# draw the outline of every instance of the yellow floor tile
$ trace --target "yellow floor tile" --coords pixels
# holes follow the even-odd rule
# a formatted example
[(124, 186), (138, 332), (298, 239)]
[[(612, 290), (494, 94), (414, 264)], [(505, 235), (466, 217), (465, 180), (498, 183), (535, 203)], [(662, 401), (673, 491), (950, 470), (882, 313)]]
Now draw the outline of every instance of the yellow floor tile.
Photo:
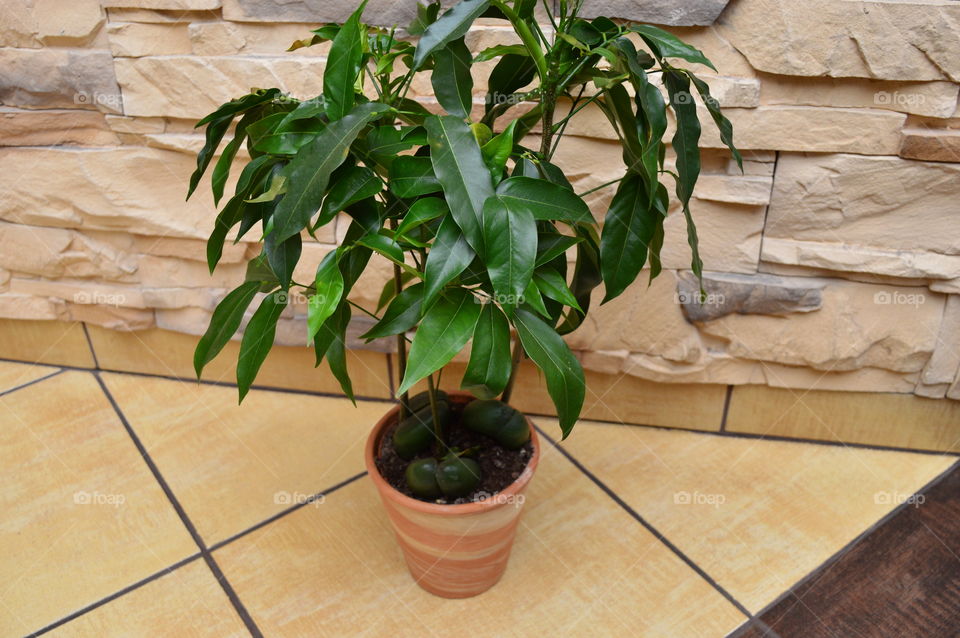
[(81, 324), (66, 322), (0, 319), (0, 358), (20, 360), (33, 363), (94, 368), (94, 361)]
[(249, 637), (249, 633), (221, 587), (202, 559), (198, 559), (67, 623), (49, 633), (52, 638), (96, 638), (145, 637), (209, 638)]
[(741, 386), (735, 388), (732, 396), (727, 425), (729, 431), (920, 449), (960, 452), (960, 402), (942, 399), (929, 399), (906, 394), (863, 393), (791, 390), (758, 386)]
[[(587, 370), (585, 374), (587, 387), (581, 418), (636, 424), (713, 431), (720, 430), (726, 394), (726, 386), (705, 384), (658, 384), (627, 375), (602, 374)], [(529, 414), (544, 415), (556, 415), (556, 409), (549, 396), (542, 373), (531, 361), (523, 363), (510, 404)], [(447, 390), (458, 390), (466, 367), (463, 363), (454, 362), (445, 367), (440, 386)], [(426, 381), (414, 385), (413, 394), (427, 389)], [(395, 368), (395, 379), (399, 377)]]
[(575, 636), (724, 636), (745, 619), (735, 608), (555, 450), (546, 449), (531, 488), (508, 570), (499, 584), (477, 598), (447, 601), (421, 591), (409, 576), (374, 487), (366, 477), (332, 494), (323, 504), (299, 510), (214, 552), (215, 558), (266, 636), (338, 636), (449, 635), (451, 626), (473, 637), (562, 635)]
[(58, 368), (45, 366), (37, 365), (15, 363), (0, 361), (0, 392), (4, 392), (56, 372)]
[(253, 390), (238, 408), (236, 389), (133, 375), (103, 373), (104, 380), (118, 404), (206, 542), (209, 546), (249, 527), (301, 500), (364, 470), (362, 449), (372, 425), (392, 406), (386, 402), (359, 402), (356, 408), (348, 400), (259, 390)]
[(580, 423), (563, 446), (751, 611), (755, 613), (953, 463), (956, 458), (803, 443), (766, 441), (614, 425)]
[[(155, 329), (136, 332), (121, 332), (90, 326), (89, 331), (101, 368), (178, 377), (193, 380), (196, 376), (193, 367), (193, 352), (200, 337)], [(314, 368), (315, 358), (313, 349), (275, 346), (269, 354), (255, 381), (258, 386), (274, 387), (341, 394), (341, 388), (325, 362), (318, 368)], [(382, 398), (390, 398), (387, 358), (385, 354), (370, 351), (350, 350), (348, 354), (348, 364), (355, 394), (359, 396)], [(223, 350), (204, 370), (203, 379), (235, 383), (239, 343), (231, 340)]]
[(0, 398), (0, 512), (0, 635), (21, 635), (34, 631), (196, 552), (197, 548), (134, 445), (91, 373), (70, 371)]

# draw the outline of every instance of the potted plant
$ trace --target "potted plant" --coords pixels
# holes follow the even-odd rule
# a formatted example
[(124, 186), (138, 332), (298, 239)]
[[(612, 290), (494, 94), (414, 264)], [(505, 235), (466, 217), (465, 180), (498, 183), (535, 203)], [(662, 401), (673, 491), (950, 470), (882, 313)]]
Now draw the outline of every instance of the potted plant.
[[(354, 398), (345, 358), (346, 329), (355, 310), (376, 319), (365, 339), (395, 338), (400, 368), (399, 402), (373, 429), (366, 448), (366, 464), (384, 502), (413, 575), (424, 589), (449, 598), (476, 595), (493, 585), (504, 571), (526, 487), (536, 466), (540, 447), (532, 424), (508, 404), (520, 362), (528, 356), (542, 371), (565, 438), (578, 420), (585, 393), (584, 371), (561, 337), (579, 327), (590, 308), (592, 291), (603, 282), (606, 302), (623, 293), (649, 261), (650, 278), (658, 276), (669, 197), (665, 181), (672, 180), (687, 223), (693, 273), (702, 274), (689, 201), (700, 170), (698, 107), (690, 92), (693, 87), (738, 162), (731, 129), (704, 82), (674, 60), (711, 65), (701, 52), (657, 27), (579, 17), (582, 0), (560, 0), (557, 13), (533, 0), (463, 0), (441, 15), (439, 4), (419, 5), (417, 20), (404, 32), (362, 24), (363, 3), (345, 23), (324, 26), (290, 49), (331, 41), (321, 96), (299, 102), (275, 89), (261, 89), (227, 103), (199, 122), (207, 136), (188, 189), (192, 195), (235, 119), (235, 129), (212, 170), (212, 191), (218, 205), (240, 146), (250, 152), (232, 195), (221, 209), (206, 248), (212, 272), (234, 227), (236, 242), (259, 226), (263, 251), (248, 263), (246, 279), (219, 303), (194, 355), (197, 376), (238, 330), (249, 306), (263, 293), (243, 333), (236, 372), (241, 402), (273, 344), (277, 322), (295, 292), (306, 294), (308, 335), (319, 365), (325, 358), (347, 397)], [(552, 159), (570, 121), (588, 107), (601, 110), (620, 139), (626, 168), (623, 177), (600, 188), (616, 188), (600, 232), (590, 209)], [(350, 221), (343, 241), (317, 265), (314, 282), (293, 281), (305, 233), (311, 234), (343, 212)], [(347, 296), (371, 259), (388, 259), (394, 267), (376, 309), (363, 308)], [(519, 43), (492, 47), (473, 55), (463, 41), (472, 23), (480, 17), (502, 20), (513, 26)], [(461, 393), (439, 391), (435, 375), (472, 341)], [(406, 96), (415, 75), (429, 73), (438, 104), (434, 112)], [(485, 103), (474, 105), (472, 68), (493, 60)], [(671, 141), (676, 170), (664, 167), (669, 111), (676, 122)], [(428, 390), (411, 397), (408, 391), (424, 379)]]

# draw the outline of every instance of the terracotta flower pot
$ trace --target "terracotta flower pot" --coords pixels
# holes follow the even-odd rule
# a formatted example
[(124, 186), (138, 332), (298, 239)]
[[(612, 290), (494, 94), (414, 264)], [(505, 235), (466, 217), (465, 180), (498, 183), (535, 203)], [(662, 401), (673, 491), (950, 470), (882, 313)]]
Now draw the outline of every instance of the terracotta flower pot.
[[(498, 582), (506, 568), (524, 502), (523, 494), (533, 475), (539, 459), (540, 447), (536, 432), (529, 420), (533, 453), (525, 469), (513, 483), (492, 497), (480, 502), (451, 505), (424, 502), (410, 497), (394, 489), (381, 475), (376, 465), (384, 432), (397, 421), (399, 406), (387, 413), (373, 428), (365, 447), (365, 462), (370, 477), (377, 488), (390, 519), (411, 574), (419, 586), (431, 593), (448, 598), (465, 598), (480, 594)], [(466, 393), (450, 392), (450, 400), (459, 403), (468, 403), (473, 397)]]

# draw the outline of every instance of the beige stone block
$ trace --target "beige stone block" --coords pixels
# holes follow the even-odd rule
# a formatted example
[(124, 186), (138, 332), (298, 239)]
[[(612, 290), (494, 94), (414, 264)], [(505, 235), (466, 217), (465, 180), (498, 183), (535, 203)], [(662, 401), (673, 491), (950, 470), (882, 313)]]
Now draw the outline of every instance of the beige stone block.
[[(674, 27), (669, 30), (679, 38), (702, 51), (707, 58), (711, 61), (721, 74), (740, 77), (751, 77), (755, 76), (755, 70), (747, 59), (722, 33), (716, 24), (710, 26), (693, 28), (685, 27)], [(715, 72), (705, 66), (684, 61), (684, 66), (689, 66), (700, 76), (704, 77)], [(630, 36), (634, 41), (639, 43), (639, 36)]]
[(36, 227), (16, 224), (0, 223), (0, 265), (20, 274), (41, 276), (54, 279), (63, 278), (103, 277), (109, 279), (125, 279), (137, 271), (136, 258), (99, 241), (76, 232), (64, 229)]
[(698, 180), (694, 193), (695, 197), (702, 200), (758, 206), (766, 206), (770, 201), (773, 181), (772, 177), (747, 176), (725, 176), (703, 174)]
[(217, 9), (221, 7), (221, 0), (101, 0), (101, 4), (105, 7), (111, 8), (118, 7), (128, 9), (143, 9), (173, 11), (207, 11)]
[(220, 104), (250, 92), (251, 87), (266, 88), (277, 87), (301, 99), (319, 95), (322, 91), (323, 62), (315, 58), (298, 56), (276, 57), (222, 57), (170, 56), (158, 58), (121, 58), (116, 60), (117, 79), (124, 93), (124, 114), (136, 116), (160, 116), (198, 119), (215, 110)]
[[(311, 36), (310, 30), (317, 28), (317, 24), (263, 24), (217, 21), (196, 22), (189, 25), (189, 39), (192, 46), (192, 53), (197, 56), (266, 55), (271, 56), (282, 55), (294, 42)], [(331, 47), (329, 41), (314, 46), (297, 49), (295, 55), (307, 57), (325, 56)]]
[(933, 354), (922, 371), (921, 382), (930, 385), (951, 383), (960, 372), (960, 295), (949, 295), (947, 299), (942, 321), (940, 325)]
[(111, 146), (120, 143), (117, 135), (109, 128), (102, 113), (90, 111), (70, 110), (46, 110), (40, 111), (20, 110), (0, 108), (0, 146), (50, 146), (69, 145), (92, 146)]
[(905, 129), (903, 135), (900, 156), (905, 158), (941, 162), (949, 162), (960, 163), (960, 131), (956, 130), (930, 129)]
[(715, 99), (721, 108), (752, 108), (760, 105), (760, 81), (754, 78), (748, 78), (708, 75), (704, 75), (702, 79), (708, 84), (711, 96)]
[(946, 297), (918, 288), (902, 288), (837, 281), (825, 286), (822, 292), (822, 307), (818, 311), (793, 315), (787, 320), (773, 316), (751, 315), (730, 315), (699, 325), (701, 331), (725, 343), (727, 353), (740, 358), (814, 368), (823, 371), (840, 371), (871, 367), (901, 372), (920, 372), (935, 348)]
[(215, 19), (216, 15), (207, 10), (188, 11), (184, 10), (158, 10), (138, 8), (108, 7), (106, 11), (110, 22), (133, 22), (153, 24), (174, 23), (188, 23)]
[(104, 21), (103, 12), (97, 0), (77, 0), (69, 2), (61, 2), (57, 0), (7, 0), (0, 8), (0, 46), (27, 48), (40, 48), (44, 46), (83, 46), (95, 39)]
[(26, 49), (0, 49), (0, 103), (9, 106), (32, 108), (73, 108), (97, 110), (115, 113), (123, 112), (122, 96), (114, 74), (113, 58), (107, 50), (57, 49), (32, 50)]
[(112, 306), (79, 304), (67, 303), (64, 314), (61, 320), (77, 321), (100, 326), (111, 330), (130, 331), (146, 330), (155, 327), (154, 311), (150, 309), (127, 308)]
[[(12, 319), (4, 317), (0, 322), (0, 358), (11, 359), (53, 365), (65, 365), (92, 368), (95, 364), (81, 324), (74, 322), (44, 321)], [(0, 309), (5, 308), (4, 295), (0, 295)]]
[(85, 305), (97, 305), (140, 309), (192, 307), (212, 308), (216, 300), (211, 290), (200, 288), (147, 288), (136, 285), (131, 286), (88, 281), (24, 279), (13, 277), (9, 283), (11, 293), (44, 297)]
[(57, 320), (63, 318), (64, 310), (64, 305), (62, 301), (13, 290), (11, 286), (7, 286), (8, 292), (0, 293), (0, 318), (7, 319), (42, 320)]
[(134, 57), (188, 54), (192, 51), (186, 24), (164, 24), (122, 23), (112, 22), (106, 27), (112, 53), (116, 57)]
[[(699, 235), (699, 250), (705, 269), (710, 270), (743, 273), (755, 273), (760, 258), (761, 240), (764, 223), (764, 207), (733, 204), (695, 199), (690, 203), (691, 213)], [(665, 238), (661, 259), (664, 268), (687, 269), (691, 268), (691, 252), (687, 237), (687, 223), (681, 210), (675, 205), (664, 222)]]
[(823, 78), (787, 77), (763, 73), (760, 98), (763, 104), (776, 105), (798, 105), (880, 109), (940, 118), (949, 118), (957, 107), (958, 85), (951, 82), (895, 82), (848, 78)]
[(876, 445), (956, 452), (960, 450), (960, 404), (951, 401), (922, 398), (907, 394), (895, 394), (810, 391), (803, 393), (788, 390), (757, 387), (736, 387), (733, 392), (726, 427), (731, 431)]
[(808, 2), (781, 2), (777, 0), (747, 0), (733, 3), (718, 21), (719, 32), (759, 70), (784, 75), (848, 77), (860, 77), (903, 81), (928, 80), (960, 81), (960, 39), (954, 30), (942, 28), (960, 20), (960, 7), (951, 2), (901, 2), (812, 0)]

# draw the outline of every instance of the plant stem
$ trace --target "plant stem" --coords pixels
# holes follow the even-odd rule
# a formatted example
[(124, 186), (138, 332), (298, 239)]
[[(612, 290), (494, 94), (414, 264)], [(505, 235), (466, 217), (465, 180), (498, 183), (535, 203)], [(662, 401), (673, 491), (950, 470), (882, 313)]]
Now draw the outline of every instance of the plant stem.
[(509, 403), (515, 383), (517, 377), (519, 372), (519, 366), (524, 353), (522, 345), (518, 336), (513, 348), (511, 368), (511, 374), (507, 384), (501, 397), (501, 401), (505, 403)]
[(622, 177), (615, 180), (610, 181), (576, 195), (582, 198), (597, 191), (617, 183), (621, 182), (624, 178)]
[(434, 382), (433, 375), (427, 375), (428, 389), (428, 394), (434, 430), (435, 442), (435, 455), (439, 458), (442, 454), (445, 447), (443, 428), (439, 418), (438, 404), (437, 399), (437, 389)]
[[(407, 362), (406, 339), (405, 334), (401, 332), (396, 336), (398, 355), (398, 376), (401, 382), (405, 375)], [(401, 293), (403, 286), (401, 270), (398, 264), (393, 263), (394, 282), (397, 296)], [(400, 420), (402, 421), (409, 413), (409, 392), (404, 392), (400, 398)], [(395, 220), (391, 219), (390, 223), (391, 229), (395, 231), (397, 224)]]

